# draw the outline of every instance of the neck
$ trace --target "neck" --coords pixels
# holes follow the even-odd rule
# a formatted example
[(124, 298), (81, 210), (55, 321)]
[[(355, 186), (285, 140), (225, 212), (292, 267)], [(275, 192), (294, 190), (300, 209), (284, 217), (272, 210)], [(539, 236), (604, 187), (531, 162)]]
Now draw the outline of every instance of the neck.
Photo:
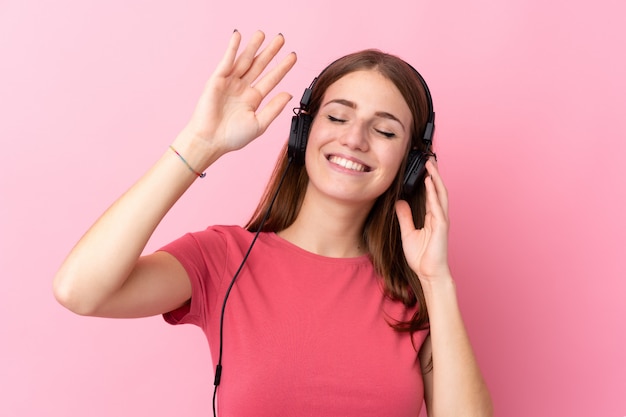
[(329, 257), (342, 258), (359, 256), (366, 253), (362, 235), (365, 221), (372, 205), (356, 204), (347, 204), (333, 200), (316, 198), (313, 203), (311, 193), (307, 192), (299, 213), (293, 224), (277, 234), (284, 239), (310, 252)]

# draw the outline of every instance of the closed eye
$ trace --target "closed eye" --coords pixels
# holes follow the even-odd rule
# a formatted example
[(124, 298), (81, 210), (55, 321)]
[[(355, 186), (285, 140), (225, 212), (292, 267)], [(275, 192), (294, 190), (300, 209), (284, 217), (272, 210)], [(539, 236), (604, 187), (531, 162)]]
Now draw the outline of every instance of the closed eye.
[(388, 138), (392, 138), (396, 136), (396, 134), (392, 132), (389, 132), (378, 130), (375, 131), (382, 135)]
[(328, 115), (327, 118), (332, 122), (342, 123), (346, 122), (346, 120), (337, 118), (331, 115)]
[[(386, 138), (392, 138), (396, 137), (396, 134), (392, 132), (387, 131), (378, 129), (374, 129), (377, 133), (385, 137)], [(348, 121), (345, 119), (341, 119), (332, 115), (328, 114), (326, 117), (330, 122), (342, 124)]]

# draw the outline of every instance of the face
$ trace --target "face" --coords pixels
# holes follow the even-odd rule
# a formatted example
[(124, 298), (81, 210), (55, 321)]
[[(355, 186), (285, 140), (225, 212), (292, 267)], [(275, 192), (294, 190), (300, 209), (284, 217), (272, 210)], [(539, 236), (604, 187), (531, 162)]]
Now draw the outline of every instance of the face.
[(406, 154), (411, 134), (412, 115), (408, 106), (396, 86), (388, 79), (375, 70), (363, 70), (350, 73), (329, 86), (324, 95), (318, 112), (311, 126), (305, 157), (309, 183), (307, 192), (347, 202), (372, 204), (392, 183)]

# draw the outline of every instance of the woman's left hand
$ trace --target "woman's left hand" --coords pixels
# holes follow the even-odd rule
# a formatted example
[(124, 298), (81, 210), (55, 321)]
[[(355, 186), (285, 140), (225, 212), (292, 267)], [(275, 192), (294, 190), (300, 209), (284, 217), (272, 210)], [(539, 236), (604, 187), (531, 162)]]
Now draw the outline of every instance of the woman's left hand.
[(400, 200), (396, 203), (396, 212), (400, 226), (403, 248), (408, 264), (417, 275), (422, 283), (431, 282), (439, 278), (445, 279), (451, 277), (447, 257), (449, 221), (448, 214), (448, 197), (446, 188), (435, 163), (432, 159), (426, 162), (427, 175), (425, 179), (426, 197), (426, 211), (423, 229), (416, 229), (414, 224), (410, 207), (406, 201)]

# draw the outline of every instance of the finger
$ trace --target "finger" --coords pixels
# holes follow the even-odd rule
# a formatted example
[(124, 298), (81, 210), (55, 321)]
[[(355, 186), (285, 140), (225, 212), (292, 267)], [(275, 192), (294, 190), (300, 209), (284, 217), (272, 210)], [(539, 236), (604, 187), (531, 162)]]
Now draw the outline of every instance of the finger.
[(261, 110), (257, 112), (257, 118), (259, 125), (259, 130), (258, 135), (264, 133), (271, 123), (282, 111), (286, 105), (293, 97), (289, 94), (284, 92), (280, 93), (271, 99)]
[(229, 42), (227, 49), (224, 55), (218, 64), (215, 73), (220, 76), (227, 76), (231, 72), (233, 65), (241, 40), (241, 36), (239, 32), (235, 30), (232, 35)]
[(295, 65), (297, 58), (296, 54), (292, 52), (283, 59), (280, 63), (261, 78), (253, 87), (264, 97), (269, 94), (291, 69)]
[(438, 167), (436, 162), (432, 160), (427, 161), (426, 166), (430, 177), (433, 182), (438, 199), (445, 214), (447, 219), (449, 201), (448, 200), (448, 194), (447, 189), (439, 172)]
[(250, 68), (253, 62), (257, 52), (262, 44), (265, 38), (265, 34), (261, 31), (256, 31), (253, 35), (251, 39), (246, 46), (244, 50), (236, 60), (231, 74), (235, 77), (242, 77)]
[(439, 219), (443, 221), (447, 221), (447, 217), (441, 204), (432, 176), (428, 175), (425, 180), (426, 196), (426, 214), (427, 220), (429, 215), (434, 217), (435, 219)]
[(276, 55), (284, 45), (285, 41), (283, 35), (281, 33), (272, 39), (272, 40), (254, 59), (249, 69), (241, 79), (245, 81), (249, 84), (252, 84), (256, 79), (266, 68), (269, 63), (273, 60)]
[(396, 213), (398, 220), (400, 228), (401, 234), (404, 237), (409, 233), (415, 230), (415, 226), (410, 206), (406, 201), (402, 200), (398, 200), (395, 205)]

